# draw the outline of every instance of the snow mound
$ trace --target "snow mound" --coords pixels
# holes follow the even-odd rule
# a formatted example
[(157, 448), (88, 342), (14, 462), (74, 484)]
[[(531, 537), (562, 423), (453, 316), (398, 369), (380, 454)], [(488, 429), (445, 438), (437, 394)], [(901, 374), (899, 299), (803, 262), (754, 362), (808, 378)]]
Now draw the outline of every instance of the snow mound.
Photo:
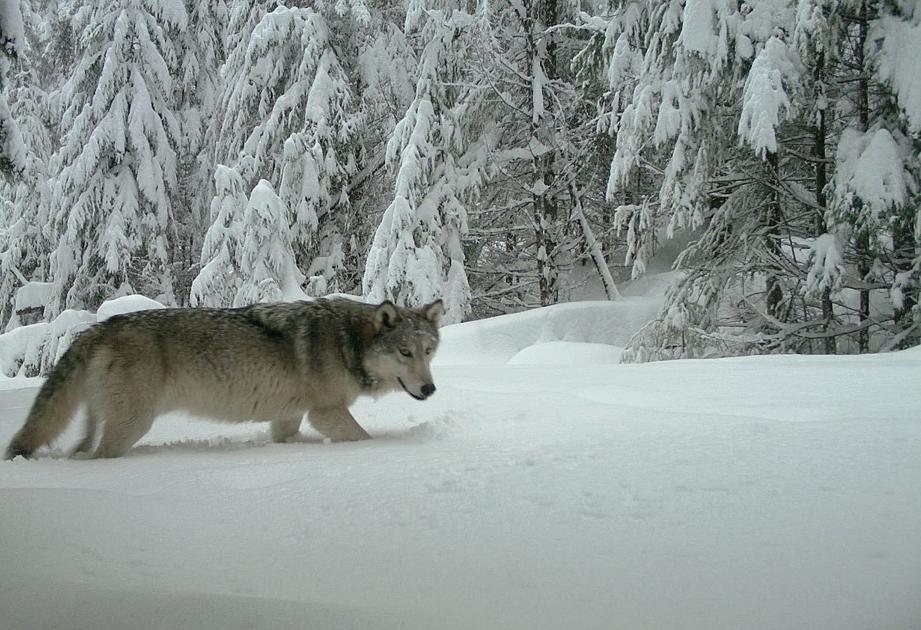
[(444, 439), (454, 434), (458, 433), (461, 429), (461, 423), (451, 414), (442, 414), (431, 419), (412, 426), (407, 433), (408, 437), (423, 441)]
[(32, 308), (42, 308), (50, 302), (53, 291), (51, 282), (29, 282), (17, 289), (14, 300), (16, 311)]
[(557, 341), (528, 346), (509, 359), (508, 364), (529, 365), (576, 365), (599, 364), (616, 364), (620, 362), (623, 347), (606, 344)]
[(76, 335), (95, 321), (93, 314), (86, 311), (67, 309), (51, 322), (42, 322), (17, 328), (0, 336), (0, 373), (8, 377), (25, 376), (36, 376), (41, 372), (46, 371), (57, 361), (74, 339)]
[[(435, 365), (503, 364), (511, 362), (531, 362), (548, 363), (554, 354), (567, 357), (565, 362), (582, 361), (585, 352), (589, 360), (610, 362), (636, 331), (655, 316), (661, 303), (658, 298), (638, 297), (626, 297), (613, 301), (592, 301), (567, 303), (504, 316), (447, 326), (442, 329), (442, 342), (434, 361)], [(546, 346), (554, 342), (570, 342), (564, 345), (538, 348), (522, 354), (530, 346)]]
[(129, 313), (146, 310), (153, 310), (166, 308), (164, 305), (154, 300), (141, 295), (127, 295), (104, 302), (99, 308), (97, 312), (97, 321), (102, 322), (114, 316)]

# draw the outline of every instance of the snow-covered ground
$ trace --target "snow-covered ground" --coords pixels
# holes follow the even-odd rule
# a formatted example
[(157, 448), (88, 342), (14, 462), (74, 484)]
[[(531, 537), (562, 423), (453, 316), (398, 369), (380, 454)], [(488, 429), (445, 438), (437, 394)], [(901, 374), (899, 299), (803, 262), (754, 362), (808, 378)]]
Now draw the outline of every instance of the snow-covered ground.
[[(324, 444), (305, 427), (300, 444), (271, 445), (264, 425), (226, 426), (176, 417), (164, 418), (132, 453), (119, 460), (74, 461), (54, 456), (0, 463), (0, 629), (241, 628), (497, 628), (910, 630), (921, 624), (921, 350), (874, 356), (817, 357), (781, 356), (636, 365), (616, 364), (620, 346), (655, 305), (635, 296), (615, 303), (570, 305), (446, 328), (435, 371), (438, 393), (424, 404), (399, 394), (358, 404), (354, 414), (376, 438), (362, 443)], [(36, 380), (0, 380), (0, 442), (4, 444), (20, 424), (35, 393)]]

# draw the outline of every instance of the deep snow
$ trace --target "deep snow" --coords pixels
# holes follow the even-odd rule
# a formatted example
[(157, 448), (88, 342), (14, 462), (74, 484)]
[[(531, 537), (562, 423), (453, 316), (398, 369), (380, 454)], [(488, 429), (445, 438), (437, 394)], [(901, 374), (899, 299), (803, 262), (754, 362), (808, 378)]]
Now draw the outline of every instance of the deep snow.
[[(161, 419), (138, 447), (120, 460), (72, 461), (55, 455), (0, 464), (0, 628), (25, 628), (528, 628), (910, 630), (921, 623), (921, 349), (888, 355), (828, 357), (779, 356), (634, 365), (612, 364), (625, 335), (650, 305), (630, 298), (610, 304), (584, 303), (449, 327), (434, 371), (439, 392), (424, 404), (398, 394), (359, 403), (353, 413), (376, 438), (363, 443), (325, 444), (305, 427), (302, 443), (270, 445), (265, 425), (228, 426), (176, 417)], [(0, 441), (4, 444), (19, 426), (35, 393), (36, 380), (0, 380)], [(71, 446), (76, 436), (72, 430), (59, 446)]]

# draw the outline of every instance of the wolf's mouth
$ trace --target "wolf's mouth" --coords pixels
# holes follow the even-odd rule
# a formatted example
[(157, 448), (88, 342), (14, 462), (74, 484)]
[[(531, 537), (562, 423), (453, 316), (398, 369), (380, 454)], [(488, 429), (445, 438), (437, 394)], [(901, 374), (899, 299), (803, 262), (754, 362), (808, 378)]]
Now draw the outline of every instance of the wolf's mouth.
[(421, 401), (425, 400), (425, 397), (420, 396), (414, 393), (407, 388), (403, 382), (401, 378), (397, 377), (398, 381), (404, 390), (412, 397), (417, 400)]

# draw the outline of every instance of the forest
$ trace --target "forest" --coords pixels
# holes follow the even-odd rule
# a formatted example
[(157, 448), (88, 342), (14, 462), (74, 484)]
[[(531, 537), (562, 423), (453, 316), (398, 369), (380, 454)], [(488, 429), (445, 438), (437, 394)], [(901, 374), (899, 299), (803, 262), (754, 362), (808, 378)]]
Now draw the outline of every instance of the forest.
[(675, 271), (659, 315), (635, 335), (624, 353), (625, 361), (792, 352), (847, 353), (895, 350), (921, 342), (921, 77), (921, 3), (916, 0), (579, 0), (319, 0), (315, 1), (165, 0), (6, 0), (0, 7), (0, 170), (0, 328), (7, 330), (94, 309), (112, 297), (139, 293), (169, 306), (231, 306), (342, 293), (414, 306), (442, 297), (449, 324), (568, 301), (587, 284), (603, 299), (618, 300), (618, 287), (663, 265)]

